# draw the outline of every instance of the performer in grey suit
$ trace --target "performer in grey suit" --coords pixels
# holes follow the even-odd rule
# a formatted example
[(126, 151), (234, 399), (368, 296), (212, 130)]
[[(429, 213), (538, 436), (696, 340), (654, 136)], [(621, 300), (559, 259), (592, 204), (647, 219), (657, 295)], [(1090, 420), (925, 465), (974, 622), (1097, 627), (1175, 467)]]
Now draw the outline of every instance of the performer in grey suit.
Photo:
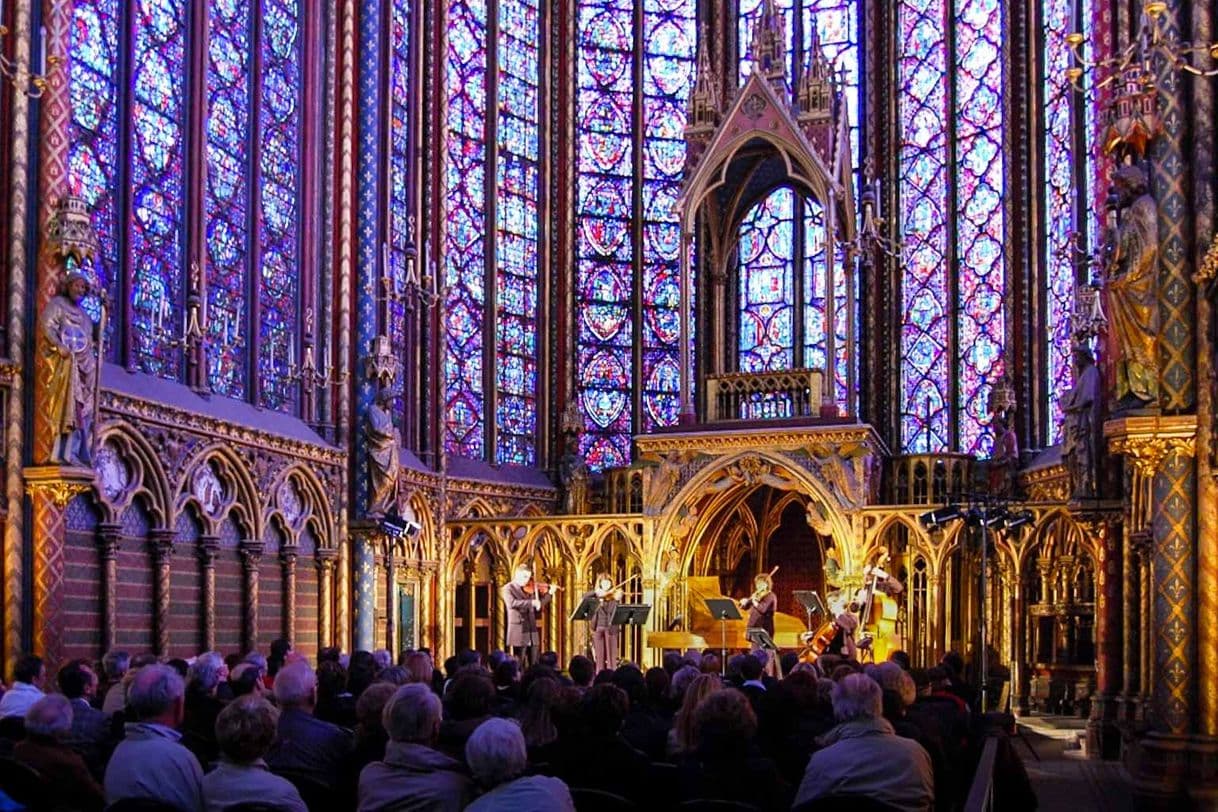
[(536, 648), (541, 641), (537, 623), (541, 609), (553, 599), (547, 585), (531, 583), (533, 574), (530, 568), (522, 565), (517, 567), (512, 581), (502, 587), (500, 593), (507, 610), (507, 647), (527, 667), (535, 662)]

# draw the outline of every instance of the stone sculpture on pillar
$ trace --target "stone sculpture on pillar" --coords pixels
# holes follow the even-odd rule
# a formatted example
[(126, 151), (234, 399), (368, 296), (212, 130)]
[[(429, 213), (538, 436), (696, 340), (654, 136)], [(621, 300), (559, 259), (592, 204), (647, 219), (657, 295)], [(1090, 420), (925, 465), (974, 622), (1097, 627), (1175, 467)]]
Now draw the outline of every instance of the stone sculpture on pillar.
[(384, 516), (396, 507), (399, 460), (400, 434), (391, 417), (393, 394), (388, 388), (382, 388), (378, 392), (372, 405), (368, 410), (364, 428), (364, 439), (367, 445), (369, 473), (369, 497), (366, 516), (379, 518)]
[(41, 461), (87, 468), (92, 462), (98, 393), (98, 364), (96, 326), (80, 303), (90, 291), (89, 277), (79, 269), (68, 272), (61, 292), (49, 301), (39, 318), (45, 377), (39, 382), (45, 389), (54, 437), (49, 459)]
[(1069, 474), (1072, 499), (1093, 499), (1099, 497), (1098, 470), (1102, 428), (1102, 382), (1091, 351), (1085, 344), (1076, 344), (1073, 350), (1075, 383), (1063, 401), (1062, 408), (1064, 412), (1062, 458)]
[(1114, 401), (1118, 409), (1138, 408), (1157, 404), (1159, 390), (1157, 351), (1157, 339), (1159, 330), (1157, 273), (1158, 267), (1158, 219), (1156, 202), (1149, 192), (1145, 171), (1135, 165), (1126, 165), (1116, 171), (1114, 188), (1108, 203), (1110, 222), (1104, 248), (1102, 285), (1105, 292), (1109, 340), (1108, 349), (1112, 357), (1114, 376)]

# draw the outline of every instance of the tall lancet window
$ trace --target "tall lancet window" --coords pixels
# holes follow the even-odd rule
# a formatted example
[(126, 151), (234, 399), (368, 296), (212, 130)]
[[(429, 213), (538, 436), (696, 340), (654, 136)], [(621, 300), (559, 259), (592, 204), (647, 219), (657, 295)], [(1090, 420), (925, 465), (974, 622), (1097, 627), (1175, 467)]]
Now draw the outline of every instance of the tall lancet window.
[(576, 394), (585, 427), (581, 450), (594, 471), (630, 463), (630, 435), (677, 423), (679, 403), (679, 310), (692, 304), (679, 301), (679, 228), (671, 210), (678, 193), (684, 164), (686, 107), (694, 82), (696, 50), (696, 0), (579, 0), (577, 22), (577, 148), (576, 251), (577, 345)]
[(1088, 246), (1095, 247), (1095, 235), (1084, 225), (1087, 202), (1099, 198), (1092, 170), (1097, 163), (1088, 152), (1088, 139), (1099, 145), (1103, 140), (1094, 136), (1096, 91), (1087, 87), (1091, 101), (1072, 90), (1065, 77), (1074, 60), (1066, 38), (1069, 33), (1083, 32), (1087, 59), (1092, 59), (1095, 4), (1092, 0), (1041, 0), (1043, 103), (1044, 249), (1045, 331), (1045, 368), (1044, 385), (1048, 403), (1048, 419), (1044, 438), (1048, 443), (1060, 442), (1063, 415), (1060, 402), (1073, 385), (1071, 318), (1076, 283), (1087, 280), (1080, 262)]
[[(838, 244), (831, 258), (825, 255), (827, 221), (822, 203), (783, 187), (755, 205), (739, 230), (739, 268), (738, 369), (752, 372), (781, 370), (798, 366), (833, 371), (833, 395), (842, 411), (853, 407), (847, 385), (851, 378), (848, 328), (853, 323), (856, 343), (858, 321), (849, 310), (858, 299), (857, 275), (844, 273), (846, 257)], [(860, 3), (856, 0), (773, 0), (786, 40), (788, 88), (796, 87), (805, 70), (820, 70), (834, 79), (849, 126), (853, 166), (857, 186), (861, 162), (860, 123), (862, 115), (859, 75), (860, 53)], [(753, 70), (752, 36), (764, 10), (765, 0), (742, 0), (737, 27), (738, 81), (744, 82)], [(827, 309), (833, 308), (833, 342), (827, 335)], [(833, 292), (828, 293), (831, 266)], [(852, 277), (856, 288), (852, 293), (848, 288)]]
[(533, 464), (537, 461), (538, 295), (541, 94), (543, 28), (538, 0), (450, 0), (447, 13), (445, 144), (446, 165), (442, 183), (446, 209), (443, 270), (446, 285), (443, 383), (445, 414), (444, 447), (449, 454), (501, 463)]
[(897, 8), (899, 163), (903, 253), (901, 363), (901, 442), (906, 451), (986, 453), (992, 443), (987, 405), (990, 388), (1004, 373), (1006, 266), (1004, 257), (1003, 66), (1003, 6), (996, 0), (899, 0)]
[[(296, 389), (287, 372), (296, 357), (301, 279), (316, 270), (302, 267), (303, 175), (312, 170), (303, 157), (305, 57), (301, 44), (309, 0), (237, 0), (208, 4), (206, 17), (189, 15), (186, 3), (102, 0), (79, 0), (74, 5), (70, 90), (72, 105), (69, 188), (92, 208), (101, 247), (95, 272), (114, 309), (107, 327), (106, 359), (165, 378), (180, 381), (185, 368), (182, 343), (188, 291), (206, 294), (197, 315), (205, 334), (205, 379), (212, 391), (282, 412), (295, 409)], [(189, 150), (198, 151), (200, 196), (187, 194), (192, 165)], [(195, 64), (203, 74), (192, 82)]]

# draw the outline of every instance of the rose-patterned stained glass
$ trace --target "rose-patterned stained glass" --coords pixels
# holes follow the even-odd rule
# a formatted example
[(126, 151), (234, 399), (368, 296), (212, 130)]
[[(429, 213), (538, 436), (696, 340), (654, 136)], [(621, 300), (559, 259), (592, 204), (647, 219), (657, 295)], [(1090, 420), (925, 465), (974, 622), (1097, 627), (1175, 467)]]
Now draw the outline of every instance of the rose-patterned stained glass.
[(184, 263), (185, 88), (187, 72), (186, 57), (187, 5), (169, 0), (135, 0), (132, 9), (130, 128), (130, 214), (128, 240), (132, 295), (128, 311), (129, 335), (137, 368), (172, 380), (181, 374), (181, 353), (167, 345), (165, 335), (178, 332), (182, 311), (182, 270)]
[[(389, 225), (390, 273), (396, 291), (404, 291), (407, 278), (407, 249), (412, 243), (410, 224), (411, 211), (410, 144), (411, 110), (411, 53), (410, 0), (395, 0), (391, 5), (390, 35), (390, 68), (389, 131), (390, 145), (389, 168)], [(399, 359), (400, 369), (408, 369), (406, 355), (407, 348), (405, 298), (392, 296), (388, 303), (389, 312), (388, 333), (395, 357)], [(394, 412), (401, 414), (405, 405), (399, 397)], [(416, 257), (416, 271), (422, 258)]]
[(444, 303), (444, 371), (443, 386), (445, 410), (444, 444), (446, 453), (478, 459), (484, 455), (483, 324), (486, 317), (485, 295), (486, 247), (483, 235), (486, 220), (485, 185), (486, 72), (488, 67), (486, 46), (487, 14), (485, 0), (451, 0), (448, 9), (448, 42), (444, 65), (446, 91), (445, 134), (446, 160), (443, 181), (446, 216), (443, 267), (446, 295)]
[[(1004, 374), (1004, 169), (1002, 155), (1002, 8), (997, 0), (957, 0), (951, 7), (941, 0), (900, 0), (898, 46), (901, 210), (905, 267), (901, 298), (905, 314), (902, 332), (902, 445), (909, 451), (959, 450), (968, 453), (986, 454), (992, 442), (987, 405), (991, 385)], [(949, 69), (954, 78), (953, 98), (947, 96)], [(951, 53), (945, 33), (949, 23), (953, 32)], [(949, 254), (954, 256), (955, 268), (948, 269)], [(953, 148), (949, 169), (949, 143)]]
[(1003, 5), (997, 0), (957, 0), (955, 26), (956, 228), (956, 252), (959, 264), (957, 409), (959, 431), (958, 448), (965, 453), (987, 454), (992, 444), (988, 399), (993, 384), (1004, 375), (1005, 308), (1004, 211), (1003, 113), (1002, 104), (1003, 70), (1002, 59)]
[(759, 372), (791, 369), (794, 365), (794, 255), (795, 209), (799, 201), (794, 192), (785, 187), (775, 191), (753, 207), (741, 228), (739, 243), (739, 366), (740, 372)]
[[(73, 49), (70, 65), (69, 89), (72, 110), (68, 165), (69, 190), (89, 206), (98, 239), (98, 249), (93, 266), (97, 283), (113, 303), (118, 303), (121, 292), (121, 263), (119, 255), (119, 202), (117, 192), (119, 177), (118, 138), (119, 122), (118, 113), (119, 31), (122, 20), (119, 0), (79, 0), (73, 7), (72, 37)], [(112, 312), (106, 327), (106, 359), (116, 361), (115, 325), (119, 323)]]
[(635, 84), (632, 67), (635, 44), (632, 0), (582, 0), (578, 7), (577, 30), (577, 195), (576, 272), (577, 294), (577, 395), (587, 428), (581, 439), (581, 451), (593, 471), (630, 462), (630, 437), (633, 430), (632, 386), (634, 313), (633, 306), (634, 279), (632, 242), (634, 177), (632, 160)]
[(939, 452), (951, 447), (950, 427), (951, 393), (949, 384), (954, 366), (949, 355), (948, 340), (951, 315), (947, 270), (949, 238), (948, 217), (948, 111), (947, 85), (948, 59), (946, 35), (949, 14), (944, 0), (899, 0), (898, 11), (899, 151), (900, 201), (904, 275), (900, 297), (904, 316), (901, 333), (901, 443), (908, 452)]
[(497, 43), (498, 83), (496, 240), (497, 270), (496, 307), (496, 462), (530, 464), (536, 463), (537, 383), (537, 310), (539, 119), (539, 10), (537, 0), (503, 0), (498, 3), (499, 38)]
[(695, 77), (696, 29), (696, 2), (692, 0), (658, 0), (643, 3), (643, 139), (642, 174), (643, 192), (642, 315), (641, 426), (644, 431), (677, 424), (680, 405), (680, 225), (672, 211), (683, 178), (685, 155), (684, 130), (688, 100)]
[(249, 244), (249, 196), (248, 181), (250, 110), (251, 11), (248, 0), (226, 0), (210, 5), (206, 79), (206, 189), (204, 207), (208, 321), (207, 373), (212, 392), (235, 398), (245, 397), (248, 376), (244, 362), (249, 333), (246, 298)]
[(1072, 387), (1071, 333), (1069, 316), (1073, 301), (1074, 280), (1072, 235), (1077, 228), (1073, 166), (1076, 153), (1069, 86), (1063, 79), (1072, 63), (1071, 51), (1064, 38), (1074, 30), (1074, 0), (1042, 0), (1044, 102), (1043, 109), (1045, 146), (1044, 173), (1046, 309), (1046, 383), (1050, 408), (1048, 434), (1049, 443), (1060, 440), (1062, 413), (1059, 401)]
[(296, 390), (287, 375), (286, 361), (295, 354), (288, 351), (298, 340), (298, 284), (300, 261), (299, 207), (300, 123), (300, 90), (303, 84), (301, 60), (302, 19), (296, 0), (262, 0), (261, 39), (260, 148), (260, 224), (261, 274), (259, 300), (259, 325), (260, 333), (258, 366), (261, 406), (281, 411), (291, 406)]

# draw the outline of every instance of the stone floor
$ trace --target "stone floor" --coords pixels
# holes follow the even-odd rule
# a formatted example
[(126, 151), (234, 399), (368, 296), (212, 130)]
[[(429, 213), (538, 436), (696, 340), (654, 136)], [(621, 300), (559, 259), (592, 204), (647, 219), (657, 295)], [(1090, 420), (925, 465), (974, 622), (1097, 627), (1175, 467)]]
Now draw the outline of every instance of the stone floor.
[[(1085, 720), (1066, 717), (1025, 717), (1020, 720), (1021, 737), (1016, 739), (1015, 746), (1023, 760), (1039, 801), (1039, 812), (1129, 812), (1135, 808), (1132, 799), (1130, 776), (1122, 763), (1088, 759), (1080, 746), (1085, 726)], [(1032, 756), (1033, 749), (1040, 760)]]

